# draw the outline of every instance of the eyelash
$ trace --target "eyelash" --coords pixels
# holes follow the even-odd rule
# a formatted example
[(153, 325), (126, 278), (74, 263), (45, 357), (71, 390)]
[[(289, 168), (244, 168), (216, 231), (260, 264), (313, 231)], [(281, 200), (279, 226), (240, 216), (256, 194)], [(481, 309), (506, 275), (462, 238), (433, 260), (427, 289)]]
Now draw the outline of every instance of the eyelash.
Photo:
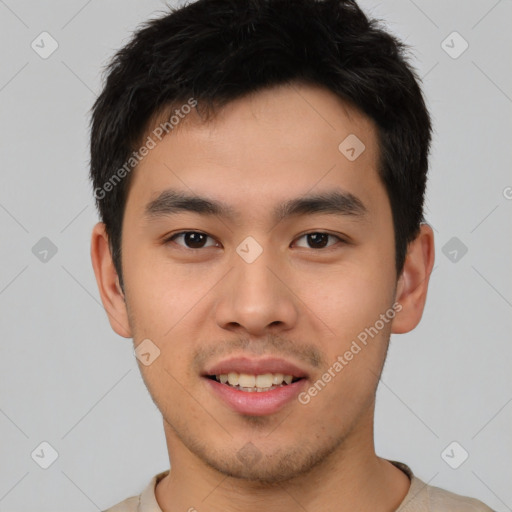
[[(198, 234), (203, 235), (213, 240), (215, 239), (206, 233), (199, 231), (195, 231), (191, 230), (189, 231), (182, 231), (174, 234), (164, 239), (163, 243), (166, 245), (172, 242), (177, 238), (183, 235), (190, 234)], [(332, 237), (336, 239), (340, 242), (344, 244), (348, 244), (349, 242), (341, 237), (327, 232), (319, 231), (312, 231), (301, 234), (295, 240), (302, 238), (308, 235), (317, 234), (326, 235)], [(210, 247), (214, 247), (215, 246), (210, 246), (198, 248), (193, 248), (187, 247), (183, 245), (177, 244), (178, 245), (185, 250), (196, 251)], [(309, 248), (316, 251), (331, 249), (336, 243), (331, 245), (324, 248), (324, 247), (318, 249), (314, 248)]]

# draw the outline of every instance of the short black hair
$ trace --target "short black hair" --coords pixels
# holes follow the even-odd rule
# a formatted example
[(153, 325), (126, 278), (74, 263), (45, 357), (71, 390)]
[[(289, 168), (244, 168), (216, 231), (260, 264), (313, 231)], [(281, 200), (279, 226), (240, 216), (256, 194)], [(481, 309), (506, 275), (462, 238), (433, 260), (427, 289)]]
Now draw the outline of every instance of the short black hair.
[(155, 116), (193, 100), (197, 112), (210, 116), (229, 102), (254, 92), (277, 85), (303, 83), (324, 87), (368, 116), (377, 126), (380, 159), (378, 171), (388, 195), (392, 211), (395, 239), (395, 262), (397, 277), (402, 271), (408, 245), (418, 234), (423, 217), (423, 209), (432, 127), (416, 73), (408, 61), (407, 47), (383, 28), (377, 20), (369, 19), (353, 0), (199, 0), (179, 8), (171, 8), (160, 17), (145, 22), (134, 34), (131, 41), (116, 53), (105, 69), (106, 78), (103, 90), (92, 107), (90, 147), (90, 175), (101, 220), (105, 223), (112, 257), (122, 288), (121, 247), (122, 224), (127, 194), (136, 162), (133, 157)]

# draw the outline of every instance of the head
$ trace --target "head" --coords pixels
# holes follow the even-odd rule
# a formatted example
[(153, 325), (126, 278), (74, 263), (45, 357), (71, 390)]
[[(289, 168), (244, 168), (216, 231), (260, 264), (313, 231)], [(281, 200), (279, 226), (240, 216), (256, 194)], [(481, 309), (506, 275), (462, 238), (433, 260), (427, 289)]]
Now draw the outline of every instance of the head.
[[(375, 393), (391, 333), (408, 332), (421, 319), (433, 260), (433, 235), (422, 215), (432, 128), (417, 78), (406, 60), (404, 46), (370, 19), (352, 1), (274, 0), (200, 0), (145, 24), (108, 66), (105, 87), (93, 107), (91, 129), (91, 177), (101, 220), (93, 231), (92, 256), (100, 293), (114, 331), (138, 345), (149, 338), (155, 360), (139, 366), (150, 393), (163, 415), (169, 449), (184, 447), (209, 466), (232, 476), (265, 481), (290, 478), (326, 460), (350, 440), (370, 436)], [(301, 397), (273, 411), (233, 410), (212, 391), (212, 375), (232, 357), (260, 360), (272, 357), (288, 361), (300, 374)], [(247, 464), (247, 445), (259, 455)], [(324, 388), (308, 392), (323, 377)]]

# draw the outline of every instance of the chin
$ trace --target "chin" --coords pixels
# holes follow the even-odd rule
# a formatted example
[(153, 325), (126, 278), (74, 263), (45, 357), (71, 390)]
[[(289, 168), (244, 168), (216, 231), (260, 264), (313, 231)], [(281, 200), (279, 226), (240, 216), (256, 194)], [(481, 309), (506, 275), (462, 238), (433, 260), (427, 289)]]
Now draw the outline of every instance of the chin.
[(199, 450), (196, 454), (206, 465), (225, 476), (242, 480), (263, 486), (275, 485), (295, 479), (309, 473), (316, 467), (327, 462), (329, 455), (336, 451), (337, 445), (326, 445), (315, 447), (306, 445), (302, 442), (297, 442), (297, 447), (281, 447), (274, 450), (268, 447), (261, 450), (249, 441), (242, 448), (235, 452), (222, 452), (212, 453), (207, 450)]

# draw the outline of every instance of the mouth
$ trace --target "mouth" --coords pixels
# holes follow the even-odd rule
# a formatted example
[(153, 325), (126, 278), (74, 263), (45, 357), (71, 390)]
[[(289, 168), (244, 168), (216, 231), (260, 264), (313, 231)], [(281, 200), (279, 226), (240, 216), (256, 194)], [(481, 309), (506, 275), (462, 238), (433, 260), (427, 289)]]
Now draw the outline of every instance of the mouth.
[(292, 363), (281, 359), (252, 360), (247, 358), (235, 358), (217, 364), (209, 368), (201, 375), (208, 386), (209, 390), (214, 396), (231, 409), (241, 414), (258, 416), (269, 415), (277, 412), (287, 404), (290, 404), (307, 385), (308, 377), (305, 371)]
[(274, 373), (268, 373), (255, 375), (244, 373), (231, 372), (227, 373), (205, 376), (209, 379), (213, 380), (237, 390), (245, 392), (266, 392), (292, 384), (302, 379), (302, 377), (296, 377), (290, 374)]

